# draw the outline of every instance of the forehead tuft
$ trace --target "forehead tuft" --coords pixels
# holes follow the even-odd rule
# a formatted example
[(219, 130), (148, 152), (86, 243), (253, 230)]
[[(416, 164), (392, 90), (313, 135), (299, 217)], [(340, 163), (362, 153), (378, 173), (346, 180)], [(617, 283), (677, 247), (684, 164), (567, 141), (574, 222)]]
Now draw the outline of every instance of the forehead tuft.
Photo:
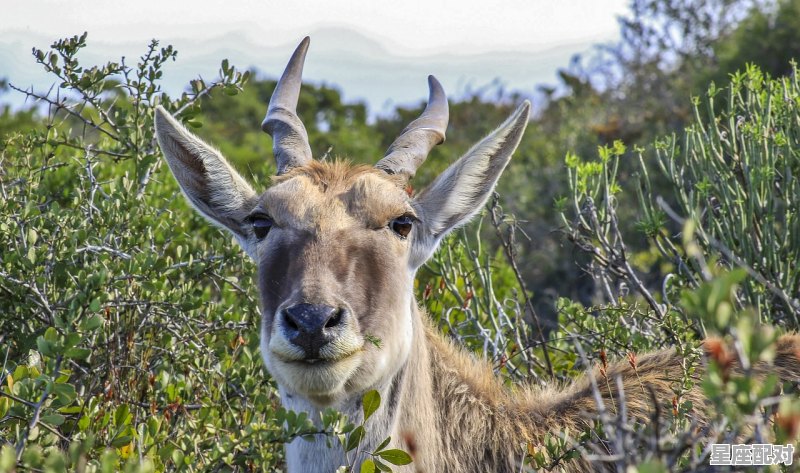
[(272, 216), (286, 225), (304, 228), (318, 227), (325, 221), (338, 221), (336, 226), (345, 225), (355, 220), (368, 227), (381, 227), (389, 220), (411, 210), (404, 188), (406, 183), (402, 176), (394, 176), (368, 165), (353, 165), (345, 161), (313, 162), (272, 178), (272, 185), (262, 197), (262, 203)]
[(402, 188), (404, 182), (401, 176), (390, 175), (372, 166), (361, 164), (354, 165), (344, 160), (335, 160), (333, 161), (313, 161), (303, 166), (292, 169), (284, 174), (272, 177), (272, 184), (276, 185), (296, 177), (303, 176), (309, 179), (311, 183), (324, 188), (337, 188), (343, 190), (349, 188), (360, 179), (368, 175), (374, 176)]

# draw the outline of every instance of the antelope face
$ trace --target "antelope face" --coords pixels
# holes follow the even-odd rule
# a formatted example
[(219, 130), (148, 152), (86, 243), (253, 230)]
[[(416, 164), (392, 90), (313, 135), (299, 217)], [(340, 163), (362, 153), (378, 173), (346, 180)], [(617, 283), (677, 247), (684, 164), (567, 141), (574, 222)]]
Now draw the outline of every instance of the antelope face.
[(447, 101), (440, 84), (431, 75), (429, 103), (422, 115), (410, 124), (374, 167), (313, 161), (305, 128), (296, 114), (303, 62), (309, 42), (307, 37), (295, 51), (272, 96), (262, 128), (272, 136), (277, 173), (267, 191), (258, 195), (218, 152), (190, 133), (161, 107), (156, 110), (156, 134), (167, 162), (190, 203), (209, 220), (231, 232), (257, 264), (262, 315), (261, 342), (263, 360), (285, 394), (298, 395), (318, 405), (329, 405), (386, 385), (408, 359), (414, 337), (423, 336), (413, 305), (412, 285), (414, 274), (449, 231), (467, 221), (483, 206), (521, 138), (527, 122), (530, 106), (527, 101), (500, 127), (457, 160), (427, 188), (412, 199), (404, 189), (433, 146), (443, 141), (448, 118)]
[(267, 367), (281, 386), (323, 404), (347, 394), (364, 390), (380, 382), (383, 376), (398, 371), (396, 364), (407, 358), (412, 337), (411, 300), (413, 273), (409, 267), (410, 237), (417, 214), (399, 179), (369, 167), (350, 168), (342, 163), (326, 164), (313, 162), (278, 177), (274, 185), (262, 195), (249, 220), (258, 236), (256, 246), (263, 317), (261, 330), (262, 350)]

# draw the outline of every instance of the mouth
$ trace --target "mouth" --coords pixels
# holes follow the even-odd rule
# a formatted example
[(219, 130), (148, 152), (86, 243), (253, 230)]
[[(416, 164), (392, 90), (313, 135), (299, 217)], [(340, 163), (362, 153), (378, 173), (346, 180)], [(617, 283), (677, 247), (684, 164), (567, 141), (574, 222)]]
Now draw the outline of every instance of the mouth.
[(347, 382), (356, 371), (362, 362), (361, 350), (357, 350), (334, 357), (326, 356), (307, 357), (287, 356), (287, 354), (274, 351), (270, 353), (272, 359), (270, 371), (282, 385), (288, 387), (293, 391), (323, 405), (329, 405), (332, 398), (343, 393)]
[(309, 367), (322, 368), (334, 365), (341, 362), (348, 360), (358, 354), (361, 350), (356, 350), (349, 353), (343, 354), (339, 356), (333, 357), (300, 358), (288, 356), (286, 354), (273, 351), (272, 353), (279, 361), (296, 366), (305, 366)]

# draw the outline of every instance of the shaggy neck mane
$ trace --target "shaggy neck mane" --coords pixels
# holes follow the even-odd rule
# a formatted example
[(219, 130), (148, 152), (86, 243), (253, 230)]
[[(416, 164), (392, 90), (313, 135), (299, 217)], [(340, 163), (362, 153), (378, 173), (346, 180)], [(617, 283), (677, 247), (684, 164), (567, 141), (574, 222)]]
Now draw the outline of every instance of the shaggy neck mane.
[[(476, 357), (444, 336), (424, 312), (417, 311), (415, 317), (422, 331), (415, 333), (415, 348), (402, 375), (406, 391), (401, 405), (397, 406), (399, 432), (405, 448), (414, 456), (414, 471), (426, 472), (431, 471), (466, 472), (481, 471), (518, 472), (528, 446), (540, 446), (548, 432), (556, 437), (567, 428), (574, 441), (581, 431), (591, 425), (593, 415), (598, 409), (590, 376), (601, 379), (599, 372), (578, 378), (568, 385), (544, 388), (528, 386), (505, 387), (494, 373), (489, 363)], [(608, 367), (607, 376), (610, 381), (620, 377), (627, 390), (627, 409), (630, 420), (648, 421), (654, 409), (647, 385), (663, 405), (672, 400), (671, 384), (681, 378), (680, 365), (673, 349), (640, 356), (637, 362), (638, 374), (626, 364), (615, 364)], [(616, 384), (612, 381), (607, 390), (604, 385), (600, 390), (605, 410), (614, 411), (610, 397), (618, 398)], [(575, 458), (565, 465), (567, 471), (595, 471), (598, 465), (590, 465), (584, 458)], [(700, 409), (706, 402), (698, 390), (693, 390), (683, 396)]]

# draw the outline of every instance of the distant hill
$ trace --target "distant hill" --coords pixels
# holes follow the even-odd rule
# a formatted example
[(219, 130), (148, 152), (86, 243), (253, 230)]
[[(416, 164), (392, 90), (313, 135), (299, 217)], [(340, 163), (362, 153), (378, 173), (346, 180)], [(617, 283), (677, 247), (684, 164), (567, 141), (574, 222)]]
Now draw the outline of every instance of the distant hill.
[[(574, 54), (585, 52), (604, 38), (578, 43), (554, 46), (549, 48), (522, 46), (518, 49), (471, 54), (468, 50), (458, 55), (435, 52), (430, 55), (412, 56), (390, 52), (376, 40), (349, 29), (327, 28), (310, 32), (312, 43), (308, 56), (304, 76), (308, 81), (341, 87), (346, 101), (367, 101), (372, 116), (389, 113), (398, 104), (416, 103), (427, 97), (426, 76), (431, 73), (439, 78), (451, 96), (460, 96), (488, 85), (499, 79), (506, 90), (516, 90), (534, 98), (538, 84), (554, 84), (556, 70), (567, 65)], [(165, 67), (164, 86), (169, 93), (176, 93), (199, 74), (207, 78), (215, 77), (221, 59), (226, 58), (239, 68), (255, 67), (263, 76), (274, 77), (279, 75), (299, 37), (280, 46), (261, 47), (244, 34), (233, 33), (205, 40), (175, 38), (171, 39), (160, 38), (163, 44), (170, 43), (179, 51), (178, 61)], [(23, 31), (4, 34), (0, 41), (0, 76), (21, 87), (33, 86), (41, 90), (49, 87), (53, 81), (34, 62), (29, 52), (33, 46), (45, 49), (56, 39)], [(82, 64), (93, 64), (125, 56), (132, 61), (145, 51), (146, 43), (123, 42), (112, 44), (93, 41), (89, 31), (88, 46), (82, 54)], [(24, 99), (18, 94), (10, 92), (0, 95), (0, 102), (20, 106)]]

